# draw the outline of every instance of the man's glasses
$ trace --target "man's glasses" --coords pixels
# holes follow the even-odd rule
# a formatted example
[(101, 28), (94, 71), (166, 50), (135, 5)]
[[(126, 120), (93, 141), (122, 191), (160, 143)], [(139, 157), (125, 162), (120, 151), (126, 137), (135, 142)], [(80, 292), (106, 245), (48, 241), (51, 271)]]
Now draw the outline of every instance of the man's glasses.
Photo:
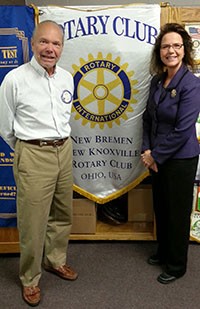
[(182, 48), (184, 44), (180, 43), (176, 43), (172, 44), (163, 44), (161, 45), (161, 49), (165, 50), (169, 50), (171, 47), (175, 50), (178, 50)]

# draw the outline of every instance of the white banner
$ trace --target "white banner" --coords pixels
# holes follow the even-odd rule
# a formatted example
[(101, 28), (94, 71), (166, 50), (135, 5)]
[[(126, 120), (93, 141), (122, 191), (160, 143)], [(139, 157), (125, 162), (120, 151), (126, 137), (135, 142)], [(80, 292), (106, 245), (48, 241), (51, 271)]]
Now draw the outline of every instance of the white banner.
[(135, 186), (148, 175), (148, 171), (141, 165), (140, 155), (142, 131), (142, 114), (145, 108), (149, 87), (150, 78), (149, 71), (149, 62), (152, 49), (160, 27), (160, 5), (127, 5), (126, 6), (98, 7), (39, 7), (41, 13), (40, 21), (50, 19), (62, 25), (65, 32), (65, 45), (63, 55), (59, 62), (60, 66), (70, 71), (74, 75), (75, 89), (73, 107), (71, 120), (73, 147), (74, 190), (80, 193), (88, 198), (103, 204), (123, 194)]

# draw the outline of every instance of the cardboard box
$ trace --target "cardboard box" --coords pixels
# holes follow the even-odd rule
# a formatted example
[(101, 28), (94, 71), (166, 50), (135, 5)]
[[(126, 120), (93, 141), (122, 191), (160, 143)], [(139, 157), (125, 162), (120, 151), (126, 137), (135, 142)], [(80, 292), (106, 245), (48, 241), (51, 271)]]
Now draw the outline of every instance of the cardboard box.
[(95, 234), (96, 232), (96, 207), (94, 202), (85, 198), (81, 198), (77, 199), (73, 199), (73, 220), (71, 233), (74, 234)]
[(128, 192), (128, 221), (135, 222), (133, 221), (140, 222), (152, 222), (154, 219), (153, 205), (152, 196), (152, 190), (150, 185), (142, 185), (136, 187)]

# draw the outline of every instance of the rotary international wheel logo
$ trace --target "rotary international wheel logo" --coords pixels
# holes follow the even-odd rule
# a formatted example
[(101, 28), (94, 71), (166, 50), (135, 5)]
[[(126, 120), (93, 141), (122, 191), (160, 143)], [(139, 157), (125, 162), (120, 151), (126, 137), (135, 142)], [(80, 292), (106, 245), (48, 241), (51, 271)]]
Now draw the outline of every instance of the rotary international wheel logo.
[(132, 104), (136, 104), (137, 100), (134, 98), (134, 94), (138, 93), (138, 90), (133, 88), (138, 81), (131, 79), (134, 74), (133, 70), (127, 73), (128, 63), (120, 65), (120, 56), (113, 60), (111, 54), (108, 54), (105, 58), (100, 51), (95, 59), (90, 53), (86, 62), (83, 58), (80, 58), (80, 66), (74, 65), (72, 66), (74, 71), (74, 80), (75, 88), (73, 106), (72, 112), (76, 113), (75, 118), (76, 120), (81, 119), (83, 126), (90, 122), (90, 127), (94, 128), (97, 124), (102, 130), (106, 124), (111, 129), (114, 121), (118, 125), (120, 125), (122, 119), (128, 119), (127, 113), (133, 112)]

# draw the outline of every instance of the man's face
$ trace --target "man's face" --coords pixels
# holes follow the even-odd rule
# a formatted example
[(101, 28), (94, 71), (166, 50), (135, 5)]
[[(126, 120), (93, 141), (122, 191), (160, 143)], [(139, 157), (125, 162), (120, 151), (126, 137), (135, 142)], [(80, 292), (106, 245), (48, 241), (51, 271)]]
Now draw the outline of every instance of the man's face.
[(33, 37), (31, 42), (32, 50), (37, 61), (49, 74), (50, 75), (54, 73), (54, 68), (60, 57), (63, 49), (63, 34), (61, 29), (57, 25), (50, 22), (48, 22), (43, 24), (39, 24), (39, 25)]

